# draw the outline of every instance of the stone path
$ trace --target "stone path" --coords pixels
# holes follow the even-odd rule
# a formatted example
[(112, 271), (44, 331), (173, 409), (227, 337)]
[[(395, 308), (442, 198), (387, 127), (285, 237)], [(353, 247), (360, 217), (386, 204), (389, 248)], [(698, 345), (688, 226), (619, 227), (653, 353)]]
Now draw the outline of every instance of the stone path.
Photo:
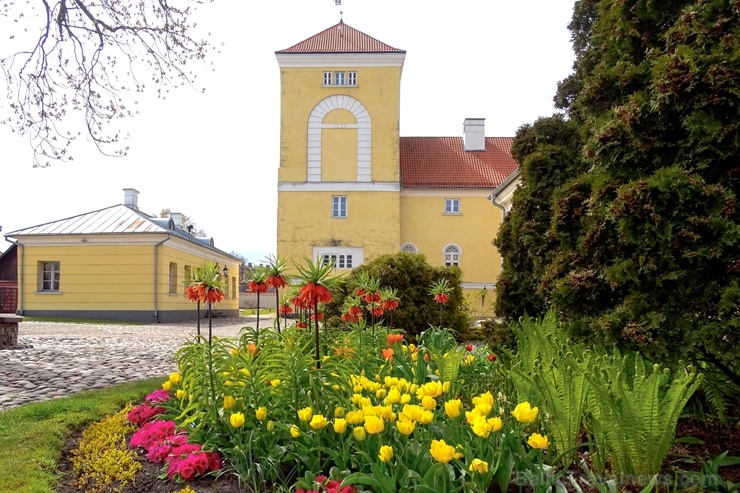
[[(128, 325), (74, 324), (50, 322), (20, 322), (18, 342), (31, 348), (0, 351), (0, 412), (19, 405), (66, 396), (80, 391), (107, 387), (116, 384), (157, 376), (165, 376), (176, 369), (174, 354), (184, 342), (193, 338), (197, 331), (195, 322), (178, 324)], [(213, 337), (235, 337), (244, 326), (255, 326), (255, 316), (213, 320)], [(273, 319), (260, 317), (260, 328), (272, 327)], [(208, 336), (208, 321), (201, 322), (201, 334)]]

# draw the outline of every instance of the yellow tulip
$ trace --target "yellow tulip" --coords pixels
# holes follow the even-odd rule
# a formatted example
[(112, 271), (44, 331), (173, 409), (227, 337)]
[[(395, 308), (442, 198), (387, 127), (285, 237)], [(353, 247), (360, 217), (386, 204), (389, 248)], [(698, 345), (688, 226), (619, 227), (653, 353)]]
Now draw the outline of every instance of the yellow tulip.
[(500, 431), (502, 428), (502, 423), (503, 425), (501, 418), (497, 417), (495, 417), (487, 420), (487, 421), (491, 427), (491, 431), (496, 432)]
[(172, 385), (170, 381), (168, 380), (162, 384), (162, 389), (166, 391), (170, 391)]
[(169, 375), (169, 380), (173, 385), (177, 385), (181, 380), (181, 376), (179, 372), (174, 372)]
[(435, 460), (442, 463), (447, 463), (451, 461), (455, 453), (455, 449), (453, 446), (447, 445), (444, 440), (432, 440), (430, 449), (430, 453)]
[(516, 418), (518, 422), (523, 423), (529, 423), (533, 422), (536, 418), (538, 413), (538, 408), (536, 407), (532, 408), (529, 402), (524, 402), (517, 405), (514, 410), (511, 414)]
[(469, 471), (472, 472), (483, 473), (487, 473), (489, 469), (488, 468), (488, 462), (484, 461), (477, 458), (474, 458), (469, 467)]
[(400, 403), (404, 405), (408, 404), (411, 400), (411, 395), (407, 393), (401, 395)]
[(346, 430), (347, 426), (347, 422), (345, 419), (341, 418), (335, 418), (333, 425), (333, 428), (335, 432), (339, 434), (343, 434)]
[(401, 400), (401, 394), (397, 387), (396, 389), (395, 387), (388, 392), (386, 400), (388, 403), (395, 404), (400, 402)]
[(381, 447), (379, 453), (379, 459), (383, 462), (388, 462), (392, 459), (394, 455), (393, 448), (389, 446), (385, 445)]
[(375, 394), (377, 399), (383, 399), (386, 397), (387, 393), (386, 389), (380, 388), (382, 389), (378, 389)]
[(239, 412), (231, 414), (229, 419), (231, 426), (235, 428), (238, 428), (244, 425), (245, 419), (244, 414), (240, 412)]
[(313, 415), (313, 413), (311, 407), (307, 407), (302, 409), (298, 410), (298, 416), (300, 420), (306, 422), (310, 421)]
[(312, 417), (310, 421), (310, 425), (312, 429), (317, 430), (323, 429), (323, 428), (327, 426), (328, 422), (324, 416), (319, 414), (317, 414)]
[(353, 410), (355, 411), (350, 411), (346, 413), (346, 419), (348, 423), (354, 425), (358, 425), (363, 423), (365, 419), (363, 412), (359, 410)]
[(267, 415), (267, 411), (266, 407), (262, 406), (255, 411), (256, 417), (259, 421), (263, 421), (266, 417)]
[(414, 431), (415, 427), (415, 422), (410, 420), (400, 420), (396, 422), (396, 424), (398, 429), (401, 434), (408, 436)]
[(186, 392), (184, 390), (180, 389), (178, 389), (176, 393), (177, 400), (178, 399), (182, 399), (186, 394)]
[(478, 436), (483, 438), (487, 438), (491, 431), (491, 427), (489, 423), (483, 418), (479, 418), (470, 424), (473, 432)]
[(549, 441), (547, 435), (543, 436), (537, 433), (533, 433), (529, 438), (527, 443), (532, 447), (538, 449), (547, 449), (549, 445)]
[(364, 427), (368, 434), (376, 434), (382, 432), (384, 429), (384, 423), (382, 419), (376, 416), (366, 416), (365, 418)]
[(300, 429), (295, 425), (292, 425), (290, 429), (290, 433), (293, 438), (299, 438), (301, 435)]
[(266, 426), (268, 432), (273, 432), (275, 428), (275, 425), (273, 421), (268, 421), (267, 425)]
[(229, 410), (233, 408), (236, 399), (232, 396), (224, 396), (223, 408), (227, 410)]
[(345, 410), (343, 407), (339, 406), (337, 406), (334, 411), (334, 416), (337, 418), (343, 418), (345, 415)]
[(426, 395), (422, 398), (422, 405), (425, 409), (429, 410), (433, 410), (436, 406), (436, 401), (433, 397)]
[(457, 399), (451, 399), (453, 400), (446, 401), (444, 405), (447, 416), (453, 419), (458, 417), (461, 414), (463, 406), (461, 400)]
[(421, 413), (419, 420), (419, 423), (424, 425), (429, 424), (433, 421), (434, 417), (434, 415), (431, 411), (427, 410), (423, 410)]
[(442, 389), (443, 389), (443, 393), (449, 393), (451, 389), (451, 382), (449, 381), (444, 381)]
[(362, 441), (365, 440), (366, 436), (365, 429), (362, 427), (358, 426), (353, 429), (353, 434), (354, 438), (358, 441)]

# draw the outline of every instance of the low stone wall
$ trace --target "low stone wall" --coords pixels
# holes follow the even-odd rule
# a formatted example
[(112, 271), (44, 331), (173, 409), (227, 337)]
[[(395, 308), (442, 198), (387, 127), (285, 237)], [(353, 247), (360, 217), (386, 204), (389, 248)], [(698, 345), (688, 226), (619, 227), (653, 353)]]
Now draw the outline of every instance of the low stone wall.
[(22, 317), (14, 315), (4, 314), (0, 314), (0, 350), (5, 349), (17, 349), (21, 347), (18, 344), (18, 330), (19, 324), (23, 319)]

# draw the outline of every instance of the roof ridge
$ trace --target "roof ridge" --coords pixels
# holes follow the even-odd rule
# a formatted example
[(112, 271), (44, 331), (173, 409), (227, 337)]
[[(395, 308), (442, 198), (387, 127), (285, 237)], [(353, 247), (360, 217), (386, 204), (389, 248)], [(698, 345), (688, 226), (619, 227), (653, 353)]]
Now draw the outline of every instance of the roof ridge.
[(405, 51), (391, 46), (345, 23), (341, 19), (338, 23), (285, 49), (276, 51), (275, 54), (301, 53), (305, 54), (328, 53), (405, 53)]

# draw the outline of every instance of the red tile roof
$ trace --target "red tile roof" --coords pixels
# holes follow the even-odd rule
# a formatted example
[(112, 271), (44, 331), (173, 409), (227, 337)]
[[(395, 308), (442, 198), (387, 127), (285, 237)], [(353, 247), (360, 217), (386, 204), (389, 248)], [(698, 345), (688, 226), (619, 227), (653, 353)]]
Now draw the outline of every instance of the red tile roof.
[(496, 188), (519, 166), (510, 153), (513, 137), (485, 137), (486, 151), (464, 151), (462, 137), (400, 137), (400, 146), (401, 186), (407, 188)]
[(398, 49), (390, 46), (355, 29), (340, 21), (339, 23), (301, 42), (283, 50), (278, 50), (276, 54), (299, 53), (309, 54), (328, 53), (405, 53), (405, 50)]

